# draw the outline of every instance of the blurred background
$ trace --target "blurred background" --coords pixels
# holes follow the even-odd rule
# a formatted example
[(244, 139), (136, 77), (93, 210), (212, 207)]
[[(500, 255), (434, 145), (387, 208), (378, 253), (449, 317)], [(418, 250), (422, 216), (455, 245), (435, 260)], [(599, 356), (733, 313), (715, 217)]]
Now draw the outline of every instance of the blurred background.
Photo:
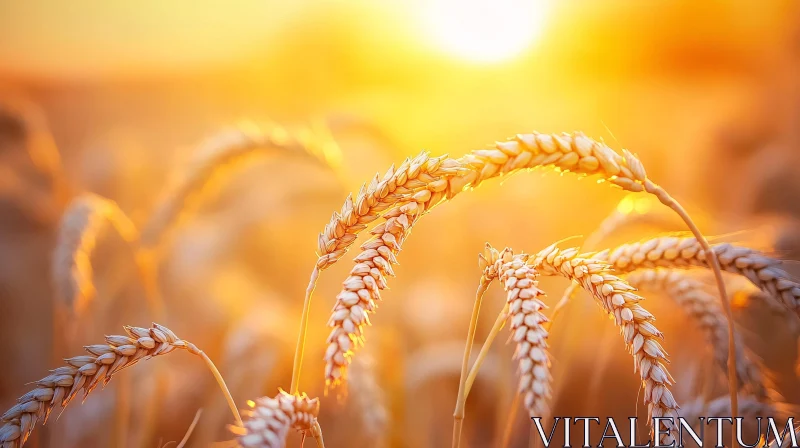
[[(96, 298), (69, 338), (54, 328), (51, 262), (60, 218), (71, 197), (90, 191), (117, 202), (137, 226), (144, 223), (169, 181), (187, 168), (201, 140), (242, 119), (294, 127), (323, 127), (341, 151), (332, 168), (292, 158), (262, 158), (234, 171), (204, 199), (200, 211), (181, 225), (160, 268), (160, 287), (167, 306), (167, 326), (206, 351), (217, 362), (238, 403), (288, 387), (303, 290), (315, 260), (316, 237), (347, 196), (375, 174), (422, 150), (457, 156), (518, 133), (577, 131), (638, 154), (652, 177), (689, 208), (709, 235), (734, 234), (735, 241), (752, 242), (786, 259), (800, 259), (800, 3), (790, 0), (760, 2), (584, 0), (243, 1), (0, 1), (0, 341), (4, 372), (0, 384), (0, 405), (7, 408), (62, 357), (79, 354), (83, 345), (101, 343), (103, 334), (120, 334), (122, 324), (147, 326), (150, 320), (129, 252), (113, 231), (102, 234), (93, 257)], [(561, 238), (590, 234), (624, 196), (621, 191), (545, 170), (493, 181), (438, 208), (416, 226), (366, 339), (385, 409), (365, 411), (356, 399), (341, 403), (332, 395), (322, 399), (321, 423), (329, 446), (447, 446), (463, 347), (478, 277), (477, 256), (485, 242), (533, 253)], [(565, 390), (554, 404), (555, 415), (644, 415), (630, 358), (618, 338), (598, 336), (617, 332), (583, 295), (552, 332), (554, 383)], [(198, 360), (180, 353), (132, 367), (131, 419), (124, 446), (150, 446), (181, 438), (198, 408), (205, 410), (189, 447), (232, 438), (224, 429), (230, 418), (213, 380)], [(505, 425), (516, 382), (511, 347), (498, 342), (467, 404), (466, 445), (494, 446)], [(112, 412), (119, 399), (114, 382), (36, 432), (31, 446), (116, 446)], [(788, 403), (800, 400), (793, 367), (797, 351), (793, 325), (742, 300), (735, 311), (748, 343), (764, 358)], [(710, 357), (699, 335), (666, 297), (646, 302), (664, 330), (679, 402), (695, 398)], [(322, 356), (325, 346), (327, 315), (355, 251), (322, 275), (314, 300), (302, 388), (312, 396), (323, 396)], [(37, 170), (26, 148), (34, 141), (58, 148), (64, 189)], [(498, 286), (488, 293), (477, 338), (481, 342), (505, 300)], [(169, 378), (164, 406), (150, 411), (144, 403), (156, 388), (155, 370)], [(632, 241), (683, 225), (668, 228), (628, 227), (607, 244)], [(528, 446), (528, 425), (522, 411), (517, 417), (512, 446)], [(609, 371), (596, 375), (601, 344), (613, 344)], [(547, 279), (541, 282), (554, 304), (567, 282)], [(385, 425), (384, 442), (369, 430)], [(725, 394), (724, 379), (715, 378), (718, 395)]]

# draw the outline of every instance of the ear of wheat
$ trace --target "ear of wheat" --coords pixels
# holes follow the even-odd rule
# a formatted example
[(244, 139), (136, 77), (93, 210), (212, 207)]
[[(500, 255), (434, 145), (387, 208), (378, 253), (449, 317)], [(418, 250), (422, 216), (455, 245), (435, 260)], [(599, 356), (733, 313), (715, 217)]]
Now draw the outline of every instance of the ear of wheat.
[(343, 284), (342, 290), (339, 294), (329, 324), (333, 329), (328, 339), (328, 348), (325, 355), (326, 367), (325, 375), (327, 386), (336, 386), (346, 379), (346, 372), (355, 348), (363, 343), (363, 329), (369, 322), (369, 316), (376, 308), (376, 302), (380, 300), (380, 291), (387, 287), (386, 276), (394, 275), (391, 265), (397, 263), (396, 255), (414, 223), (424, 210), (431, 197), (429, 190), (422, 190), (417, 196), (421, 202), (411, 202), (385, 215), (388, 220), (370, 232), (375, 236), (362, 246), (363, 251), (356, 259), (356, 264)]
[[(376, 220), (380, 215), (400, 202), (420, 191), (427, 190), (440, 193), (447, 189), (447, 180), (460, 171), (460, 166), (458, 162), (445, 156), (431, 157), (427, 152), (423, 152), (412, 159), (407, 159), (396, 169), (393, 165), (382, 178), (377, 175), (367, 184), (363, 185), (355, 198), (349, 195), (339, 212), (335, 212), (318, 239), (318, 259), (316, 267), (322, 271), (339, 260), (354, 242), (361, 231), (367, 228), (368, 224)], [(441, 200), (441, 193), (435, 201)]]
[[(639, 372), (644, 387), (643, 398), (648, 407), (648, 421), (655, 417), (677, 417), (678, 406), (668, 387), (674, 382), (665, 365), (668, 361), (667, 354), (658, 342), (663, 336), (653, 323), (655, 318), (638, 303), (643, 299), (632, 292), (636, 290), (626, 282), (612, 274), (611, 266), (600, 260), (579, 257), (577, 249), (560, 250), (553, 244), (529, 259), (528, 263), (543, 275), (563, 276), (570, 280), (576, 281), (595, 298), (602, 308), (613, 317), (634, 360), (634, 369)], [(675, 441), (674, 432), (675, 426), (667, 422), (666, 426), (668, 431), (661, 436), (661, 445), (668, 445)]]
[(116, 373), (141, 361), (166, 354), (178, 349), (183, 349), (204, 359), (221, 386), (239, 424), (241, 420), (221, 376), (207, 356), (193, 344), (179, 338), (170, 329), (154, 323), (151, 328), (125, 326), (126, 335), (106, 336), (106, 344), (85, 346), (88, 355), (72, 357), (65, 360), (67, 365), (52, 370), (51, 374), (34, 383), (38, 386), (18, 399), (18, 403), (3, 414), (0, 419), (4, 424), (0, 429), (0, 447), (19, 448), (25, 443), (39, 419), (44, 425), (55, 406), (65, 408), (79, 392), (83, 392), (84, 399), (99, 385), (105, 386)]
[[(96, 295), (92, 278), (93, 273), (91, 257), (98, 236), (103, 229), (106, 223), (110, 223), (125, 241), (135, 250), (138, 240), (138, 232), (133, 224), (115, 202), (90, 193), (86, 193), (74, 199), (65, 212), (59, 228), (58, 239), (53, 258), (53, 281), (59, 294), (72, 310), (80, 315)], [(158, 305), (150, 303), (154, 308)]]
[(306, 395), (293, 395), (281, 390), (275, 398), (263, 397), (247, 403), (251, 409), (243, 411), (244, 423), (243, 427), (233, 427), (229, 429), (237, 436), (238, 446), (242, 448), (284, 448), (290, 428), (306, 434), (310, 434), (316, 441), (318, 447), (324, 448), (321, 429), (317, 419), (319, 411), (319, 402), (317, 398), (311, 399)]
[[(618, 272), (631, 272), (637, 269), (662, 267), (673, 268), (708, 267), (706, 252), (695, 238), (683, 238), (666, 236), (635, 243), (622, 245), (612, 250), (606, 250), (592, 255), (592, 257), (608, 261)], [(724, 243), (714, 245), (712, 249), (724, 271), (746, 277), (754, 285), (781, 303), (785, 309), (800, 315), (800, 284), (792, 280), (790, 275), (780, 267), (780, 261), (769, 257), (752, 249)]]
[[(728, 345), (727, 336), (727, 323), (718, 300), (706, 290), (706, 284), (681, 271), (662, 269), (637, 271), (627, 276), (626, 280), (633, 286), (641, 290), (662, 291), (671, 298), (682, 311), (695, 321), (703, 331), (713, 351), (715, 360), (723, 373), (727, 374)], [(742, 343), (737, 334), (737, 374), (740, 387), (759, 400), (768, 400), (768, 394), (757, 358)]]
[(522, 402), (531, 417), (548, 415), (548, 403), (551, 393), (551, 384), (550, 363), (547, 340), (548, 332), (543, 326), (548, 320), (540, 311), (546, 307), (542, 301), (544, 294), (537, 286), (538, 273), (532, 266), (525, 264), (525, 257), (516, 256), (512, 261), (504, 263), (498, 269), (501, 273), (499, 278), (507, 292), (507, 301), (509, 308), (511, 338), (517, 345), (514, 357), (518, 361), (519, 379), (518, 391), (522, 398)]
[(315, 141), (308, 137), (300, 138), (277, 127), (269, 131), (263, 131), (253, 124), (244, 122), (234, 128), (226, 129), (207, 139), (201, 145), (195, 160), (159, 202), (142, 230), (142, 245), (147, 248), (156, 250), (180, 222), (182, 218), (193, 212), (201, 198), (206, 187), (225, 173), (226, 169), (247, 161), (251, 156), (270, 151), (278, 151), (288, 154), (305, 156), (324, 164), (333, 149), (327, 143)]

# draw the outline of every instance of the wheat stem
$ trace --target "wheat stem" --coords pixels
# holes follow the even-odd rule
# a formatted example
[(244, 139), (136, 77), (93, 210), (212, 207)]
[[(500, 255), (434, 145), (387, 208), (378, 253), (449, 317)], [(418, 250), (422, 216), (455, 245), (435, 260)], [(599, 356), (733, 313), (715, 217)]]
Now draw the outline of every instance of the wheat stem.
[[(689, 228), (708, 255), (707, 258), (714, 275), (721, 302), (728, 321), (728, 385), (731, 404), (731, 417), (735, 420), (738, 414), (738, 385), (736, 365), (736, 341), (733, 317), (720, 264), (715, 253), (711, 249), (707, 240), (683, 207), (662, 188), (648, 179), (644, 182), (645, 190), (654, 195), (665, 205), (675, 211)], [(738, 448), (735, 429), (731, 427), (732, 448)]]
[(464, 417), (466, 397), (465, 389), (472, 347), (474, 340), (483, 297), (491, 282), (483, 277), (482, 277), (477, 291), (469, 326), (462, 364), (459, 386), (458, 396), (454, 413), (454, 424), (453, 447), (458, 448), (460, 444), (461, 428)]
[(181, 441), (176, 445), (176, 448), (183, 448), (186, 444), (191, 436), (202, 414), (203, 409), (199, 409), (196, 413), (190, 425)]
[(198, 350), (197, 353), (203, 360), (213, 375), (224, 395), (228, 405), (236, 421), (237, 425), (243, 426), (243, 423), (237, 407), (223, 378), (219, 371), (211, 359), (202, 350)]
[(477, 357), (470, 370), (465, 385), (465, 395), (468, 396), (470, 391), (479, 371), (487, 356), (491, 346), (497, 336), (504, 326), (508, 318), (509, 305), (507, 303), (498, 315), (492, 328), (486, 338)]
[(305, 345), (309, 316), (311, 300), (320, 272), (320, 270), (316, 265), (313, 270), (306, 290), (301, 318), (301, 324), (297, 342), (293, 365), (290, 393), (297, 394), (299, 390), (299, 384)]

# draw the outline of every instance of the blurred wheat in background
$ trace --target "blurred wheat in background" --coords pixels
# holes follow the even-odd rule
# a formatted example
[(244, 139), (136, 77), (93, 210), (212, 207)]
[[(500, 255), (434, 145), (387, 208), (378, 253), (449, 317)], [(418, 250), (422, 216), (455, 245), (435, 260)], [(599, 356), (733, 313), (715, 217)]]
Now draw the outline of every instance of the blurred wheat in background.
[[(528, 447), (538, 438), (528, 417), (568, 415), (638, 416), (644, 437), (647, 415), (795, 416), (800, 397), (798, 373), (800, 218), (800, 5), (792, 1), (763, 2), (480, 0), (350, 1), (136, 2), (78, 0), (74, 2), (0, 2), (0, 355), (5, 367), (0, 386), (0, 445), (13, 447), (292, 446), (304, 443), (332, 447)], [(189, 355), (160, 356), (179, 348), (203, 358), (210, 370)], [(744, 441), (758, 439), (758, 428), (746, 427)], [(509, 344), (492, 343), (507, 325)]]

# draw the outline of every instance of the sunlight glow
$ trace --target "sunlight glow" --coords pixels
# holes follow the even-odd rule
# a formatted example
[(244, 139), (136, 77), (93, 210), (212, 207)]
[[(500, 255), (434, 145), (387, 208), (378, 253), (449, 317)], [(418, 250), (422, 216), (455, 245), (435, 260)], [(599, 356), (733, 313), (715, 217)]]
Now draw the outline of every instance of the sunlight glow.
[(530, 46), (539, 35), (546, 16), (546, 0), (430, 0), (424, 9), (426, 25), (434, 41), (446, 51), (463, 58), (479, 62), (494, 62), (508, 59), (517, 55)]

